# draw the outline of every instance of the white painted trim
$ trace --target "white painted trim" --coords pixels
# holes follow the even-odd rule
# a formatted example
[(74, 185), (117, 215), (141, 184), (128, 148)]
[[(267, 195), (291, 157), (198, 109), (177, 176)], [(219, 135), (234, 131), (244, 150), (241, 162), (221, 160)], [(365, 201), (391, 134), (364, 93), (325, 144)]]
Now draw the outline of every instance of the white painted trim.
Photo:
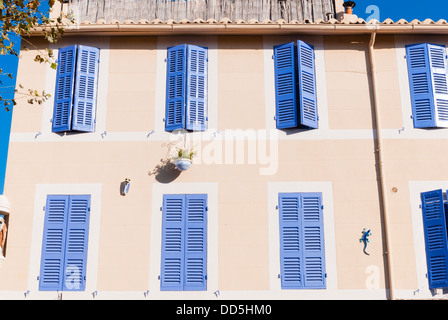
[[(57, 71), (51, 68), (47, 65), (46, 69), (45, 84), (45, 92), (51, 95), (50, 99), (43, 103), (42, 109), (42, 113), (41, 128), (40, 130), (41, 136), (46, 137), (50, 135), (52, 130), (52, 124), (51, 120), (53, 116), (54, 102)], [(55, 48), (51, 48), (52, 46), (49, 47), (53, 50), (55, 57), (59, 57), (58, 56), (59, 49)], [(35, 136), (39, 133), (34, 133)], [(11, 136), (13, 133), (11, 131)]]
[(404, 129), (403, 134), (414, 130), (413, 121), (411, 117), (412, 115), (412, 110), (410, 92), (410, 87), (407, 67), (405, 43), (405, 38), (399, 35), (395, 35), (395, 48), (397, 63), (398, 72), (399, 88), (401, 104), (403, 127)]
[[(323, 297), (321, 293), (309, 291), (306, 297), (301, 299), (305, 300), (382, 300), (386, 299), (384, 290), (376, 289), (369, 290), (349, 289), (341, 289), (341, 290), (330, 292)], [(297, 298), (292, 296), (280, 296), (273, 298), (271, 291), (220, 291), (219, 295), (210, 295), (200, 300), (236, 300), (276, 300), (280, 299), (285, 300), (297, 300)], [(161, 300), (153, 296), (151, 292), (137, 291), (98, 291), (95, 296), (90, 295), (90, 299), (99, 300)], [(23, 300), (28, 299), (32, 300), (37, 299), (31, 295), (25, 296), (26, 292), (20, 291), (3, 291), (1, 296), (2, 300)], [(197, 300), (193, 297), (185, 297), (183, 298), (170, 298), (170, 300), (175, 300), (179, 307), (182, 307), (184, 303), (188, 304), (187, 300)], [(82, 300), (77, 297), (67, 297), (63, 292), (62, 299)], [(53, 296), (48, 299), (57, 299)], [(206, 301), (204, 305), (209, 305)], [(264, 303), (269, 305), (269, 302)]]
[(318, 289), (314, 290), (290, 290), (272, 291), (274, 290), (266, 291), (221, 291), (219, 298), (225, 300), (245, 300), (249, 299), (258, 300), (386, 300), (386, 291), (381, 289), (355, 289), (323, 290)]
[[(158, 299), (208, 299), (215, 298), (214, 292), (218, 290), (218, 189), (218, 183), (181, 183), (161, 184), (155, 183), (153, 185), (151, 215), (150, 263), (149, 288), (149, 294), (151, 298)], [(207, 217), (208, 222), (207, 231), (207, 291), (161, 291), (159, 278), (161, 267), (161, 248), (162, 226), (162, 213), (160, 209), (163, 205), (163, 194), (207, 194), (207, 204), (208, 208)]]
[(264, 105), (265, 113), (265, 129), (276, 129), (276, 123), (274, 118), (276, 113), (275, 110), (275, 75), (274, 62), (273, 58), (274, 52), (273, 48), (274, 46), (275, 40), (267, 36), (263, 36), (263, 45), (264, 77), (264, 84), (265, 106)]
[(98, 258), (99, 246), (100, 222), (102, 203), (102, 184), (36, 184), (35, 196), (33, 224), (30, 261), (28, 275), (28, 285), (29, 297), (32, 299), (56, 299), (58, 293), (54, 291), (50, 292), (38, 291), (39, 282), (37, 279), (40, 273), (40, 268), (42, 247), (44, 224), (45, 212), (43, 209), (46, 204), (47, 196), (51, 194), (70, 195), (83, 194), (87, 194), (91, 195), (91, 203), (87, 265), (86, 270), (86, 289), (82, 292), (74, 292), (62, 291), (63, 297), (71, 299), (87, 299), (92, 297), (92, 293), (96, 291), (98, 275)]
[(424, 192), (434, 190), (441, 189), (445, 192), (448, 188), (448, 180), (442, 180), (438, 181), (408, 181), (409, 189), (410, 203), (412, 222), (413, 238), (414, 240), (413, 245), (415, 252), (416, 273), (417, 279), (417, 288), (408, 291), (402, 290), (397, 298), (408, 299), (429, 299), (439, 297), (439, 299), (442, 295), (434, 296), (429, 287), (427, 276), (426, 278), (427, 270), (425, 242), (423, 223), (421, 205), (421, 193)]
[(99, 69), (97, 97), (96, 121), (95, 130), (95, 136), (101, 135), (101, 134), (106, 131), (107, 98), (108, 94), (109, 74), (110, 43), (111, 42), (107, 42), (107, 46), (100, 46), (100, 58)]
[[(94, 135), (89, 133), (76, 135), (69, 135), (55, 139), (49, 135), (42, 135), (36, 136), (35, 132), (11, 132), (10, 142), (17, 143), (46, 142), (57, 142), (61, 141), (68, 142), (99, 142), (103, 141), (112, 142), (124, 142), (169, 141), (177, 141), (176, 134), (155, 132), (148, 131), (134, 132), (128, 131), (126, 132), (109, 132), (105, 135)], [(279, 139), (284, 140), (343, 140), (372, 140), (375, 136), (375, 130), (352, 129), (330, 130), (316, 134), (311, 132), (312, 130), (300, 132), (300, 133), (288, 135), (281, 134), (280, 130), (272, 129), (278, 131), (278, 135), (270, 134), (271, 130), (264, 130), (267, 140)], [(238, 129), (231, 129), (218, 131), (209, 130), (206, 132), (196, 132), (188, 133), (192, 141), (210, 141), (216, 139), (227, 141), (238, 139), (234, 134)], [(263, 131), (263, 129), (254, 129), (253, 132), (258, 132)], [(390, 132), (396, 132), (396, 130), (390, 130)]]
[(325, 51), (324, 46), (323, 37), (317, 37), (314, 43), (315, 53), (316, 82), (316, 89), (318, 105), (319, 125), (319, 129), (323, 131), (329, 131), (329, 115), (328, 108), (326, 71), (325, 55)]

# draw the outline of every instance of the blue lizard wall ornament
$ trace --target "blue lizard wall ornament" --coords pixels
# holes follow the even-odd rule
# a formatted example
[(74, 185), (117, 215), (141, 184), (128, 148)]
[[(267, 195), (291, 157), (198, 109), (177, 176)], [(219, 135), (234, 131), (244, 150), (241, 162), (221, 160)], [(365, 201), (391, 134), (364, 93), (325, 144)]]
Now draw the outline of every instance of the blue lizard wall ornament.
[(368, 237), (372, 235), (370, 229), (366, 231), (365, 227), (362, 232), (362, 236), (359, 240), (359, 241), (364, 243), (364, 245), (363, 252), (367, 255), (369, 255), (370, 254), (366, 252), (367, 245), (369, 242), (369, 241)]

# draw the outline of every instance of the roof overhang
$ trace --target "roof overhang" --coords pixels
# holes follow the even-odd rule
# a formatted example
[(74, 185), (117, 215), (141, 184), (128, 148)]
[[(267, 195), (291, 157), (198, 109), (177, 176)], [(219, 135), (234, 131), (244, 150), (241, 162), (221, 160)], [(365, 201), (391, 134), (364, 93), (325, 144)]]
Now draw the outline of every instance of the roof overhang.
[[(448, 22), (441, 20), (435, 22), (429, 19), (422, 21), (415, 20), (410, 22), (403, 20), (394, 22), (389, 19), (381, 23), (374, 20), (367, 23), (361, 19), (351, 22), (334, 20), (329, 22), (311, 23), (287, 23), (281, 20), (276, 22), (240, 21), (231, 22), (227, 21), (216, 21), (212, 19), (205, 21), (183, 21), (177, 22), (168, 20), (167, 22), (142, 20), (138, 21), (126, 21), (122, 22), (114, 21), (107, 23), (102, 19), (94, 23), (87, 21), (64, 28), (64, 36), (87, 35), (98, 36), (151, 35), (157, 36), (166, 35), (268, 35), (305, 34), (333, 35), (342, 34), (369, 34), (373, 32), (380, 34), (448, 34)], [(40, 36), (48, 27), (39, 27), (31, 31), (31, 36)]]

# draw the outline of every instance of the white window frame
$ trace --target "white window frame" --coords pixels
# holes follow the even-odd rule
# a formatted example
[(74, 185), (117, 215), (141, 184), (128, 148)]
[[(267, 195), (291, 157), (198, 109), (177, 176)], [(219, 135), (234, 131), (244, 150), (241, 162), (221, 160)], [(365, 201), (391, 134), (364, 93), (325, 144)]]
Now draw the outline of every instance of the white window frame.
[[(337, 292), (337, 276), (336, 257), (335, 234), (334, 214), (332, 182), (272, 182), (268, 183), (268, 215), (269, 237), (269, 266), (270, 288), (273, 294), (277, 298), (309, 299), (318, 298), (336, 298), (341, 296)], [(325, 247), (326, 281), (326, 289), (290, 289), (281, 289), (281, 279), (277, 276), (281, 273), (280, 262), (280, 246), (279, 223), (278, 198), (279, 193), (304, 193), (307, 192), (320, 192), (322, 196)]]
[[(408, 67), (406, 57), (406, 45), (411, 44), (422, 43), (426, 41), (418, 41), (411, 40), (410, 42), (408, 35), (395, 35), (395, 47), (397, 66), (398, 71), (399, 91), (401, 102), (402, 124), (403, 124), (402, 128), (383, 130), (385, 134), (384, 137), (391, 138), (433, 139), (448, 138), (448, 130), (435, 130), (418, 128), (414, 128), (414, 125), (412, 117), (412, 106)], [(440, 41), (431, 40), (426, 42), (433, 43), (444, 44), (448, 51), (448, 41), (440, 39)]]
[(45, 211), (44, 209), (48, 195), (91, 195), (91, 204), (89, 228), (89, 237), (87, 257), (86, 276), (86, 282), (85, 291), (78, 291), (74, 292), (66, 291), (61, 292), (64, 299), (92, 299), (97, 290), (98, 270), (98, 261), (99, 243), (102, 189), (102, 184), (38, 184), (36, 186), (31, 247), (30, 260), (28, 275), (28, 294), (31, 299), (54, 299), (58, 298), (58, 291), (39, 291), (39, 282), (42, 248), (42, 244), (44, 229)]
[(84, 132), (81, 134), (74, 134), (69, 131), (65, 134), (52, 132), (52, 121), (53, 116), (55, 91), (57, 70), (51, 69), (49, 65), (47, 68), (45, 84), (45, 91), (51, 95), (51, 98), (44, 102), (43, 106), (41, 130), (39, 133), (34, 133), (33, 137), (21, 137), (22, 139), (31, 138), (37, 141), (100, 141), (104, 138), (106, 130), (107, 98), (108, 94), (109, 66), (110, 44), (109, 37), (104, 40), (97, 43), (86, 41), (71, 43), (65, 43), (57, 46), (51, 45), (54, 52), (54, 56), (57, 57), (60, 48), (75, 44), (80, 44), (99, 48), (99, 60), (100, 60), (98, 72), (97, 99), (95, 123), (95, 132)]
[[(307, 43), (314, 46), (315, 60), (316, 96), (319, 119), (319, 128), (315, 130), (300, 128), (288, 129), (288, 132), (303, 132), (308, 136), (316, 138), (329, 131), (328, 106), (326, 80), (324, 48), (323, 37), (315, 37), (312, 41), (308, 41), (308, 38), (303, 40)], [(294, 41), (301, 40), (299, 36), (295, 36), (294, 40), (289, 41), (285, 38), (274, 36), (264, 36), (263, 40), (265, 75), (264, 79), (265, 85), (265, 118), (267, 130), (276, 129), (276, 122), (274, 118), (276, 113), (275, 94), (275, 72), (273, 56), (274, 54), (274, 46)], [(287, 135), (283, 130), (279, 130), (279, 136), (283, 139), (303, 139), (303, 135)], [(316, 131), (322, 131), (325, 133), (320, 133)]]
[(430, 290), (427, 275), (428, 271), (427, 266), (425, 238), (423, 220), (423, 216), (421, 207), (422, 203), (421, 198), (421, 193), (429, 191), (441, 189), (445, 193), (448, 189), (448, 180), (442, 181), (408, 181), (412, 221), (413, 241), (409, 244), (413, 244), (415, 255), (417, 286), (414, 290), (402, 290), (398, 292), (397, 297), (405, 299), (430, 299), (437, 298), (443, 295), (443, 290)]
[(208, 58), (207, 65), (208, 70), (207, 103), (207, 129), (204, 131), (191, 132), (190, 135), (194, 135), (197, 140), (205, 139), (218, 131), (218, 45), (217, 36), (207, 36), (205, 37), (184, 39), (182, 43), (179, 42), (179, 38), (165, 37), (158, 37), (157, 46), (156, 78), (154, 118), (154, 132), (153, 139), (165, 140), (169, 140), (173, 134), (180, 130), (175, 130), (172, 132), (165, 131), (165, 123), (163, 120), (166, 116), (166, 90), (167, 68), (167, 56), (168, 48), (177, 45), (185, 43), (198, 46), (207, 47)]
[[(216, 297), (215, 292), (219, 291), (218, 284), (218, 183), (179, 183), (161, 184), (155, 183), (153, 186), (151, 211), (151, 226), (149, 276), (149, 297), (152, 299), (210, 299)], [(161, 258), (162, 242), (162, 218), (163, 194), (207, 194), (207, 223), (207, 291), (160, 291)]]

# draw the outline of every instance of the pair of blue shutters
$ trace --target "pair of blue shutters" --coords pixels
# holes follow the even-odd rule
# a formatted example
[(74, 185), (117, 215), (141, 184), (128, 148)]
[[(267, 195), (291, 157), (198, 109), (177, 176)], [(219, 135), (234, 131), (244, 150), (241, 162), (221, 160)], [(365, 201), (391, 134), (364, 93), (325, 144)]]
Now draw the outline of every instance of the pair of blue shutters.
[(325, 252), (324, 243), (323, 212), (321, 193), (279, 193), (279, 216), (280, 238), (280, 268), (281, 272), (280, 276), (282, 289), (322, 289), (326, 288)]
[(447, 205), (444, 201), (442, 190), (435, 190), (422, 193), (421, 194), (423, 222), (425, 241), (427, 268), (427, 275), (430, 289), (441, 288), (448, 287), (448, 254), (447, 231), (446, 215), (448, 214)]
[(274, 47), (275, 86), (276, 108), (276, 127), (280, 129), (295, 128), (299, 126), (303, 126), (311, 128), (318, 128), (318, 118), (315, 71), (315, 62), (314, 47), (304, 42), (299, 40), (296, 47), (294, 42), (277, 46)]
[(195, 131), (205, 131), (207, 128), (207, 96), (208, 72), (207, 70), (208, 52), (207, 48), (191, 45), (185, 44), (168, 48), (167, 57), (167, 80), (165, 128), (166, 131), (172, 131), (178, 129), (183, 129)]
[(57, 132), (72, 131), (93, 132), (95, 128), (96, 107), (99, 59), (99, 49), (81, 45), (75, 45), (59, 49), (55, 92), (54, 109), (52, 123), (52, 131)]
[(161, 272), (160, 279), (162, 291), (198, 291), (207, 289), (207, 195), (203, 194), (188, 194), (186, 195), (164, 195), (163, 199), (162, 216), (162, 240), (161, 263)]
[(48, 195), (45, 210), (44, 231), (42, 247), (41, 262), (39, 281), (39, 290), (44, 291), (85, 291), (85, 283), (90, 213), (90, 195)]
[(406, 46), (406, 54), (410, 86), (413, 122), (415, 128), (448, 127), (448, 90), (447, 75), (448, 69), (446, 47), (441, 45), (423, 43)]

